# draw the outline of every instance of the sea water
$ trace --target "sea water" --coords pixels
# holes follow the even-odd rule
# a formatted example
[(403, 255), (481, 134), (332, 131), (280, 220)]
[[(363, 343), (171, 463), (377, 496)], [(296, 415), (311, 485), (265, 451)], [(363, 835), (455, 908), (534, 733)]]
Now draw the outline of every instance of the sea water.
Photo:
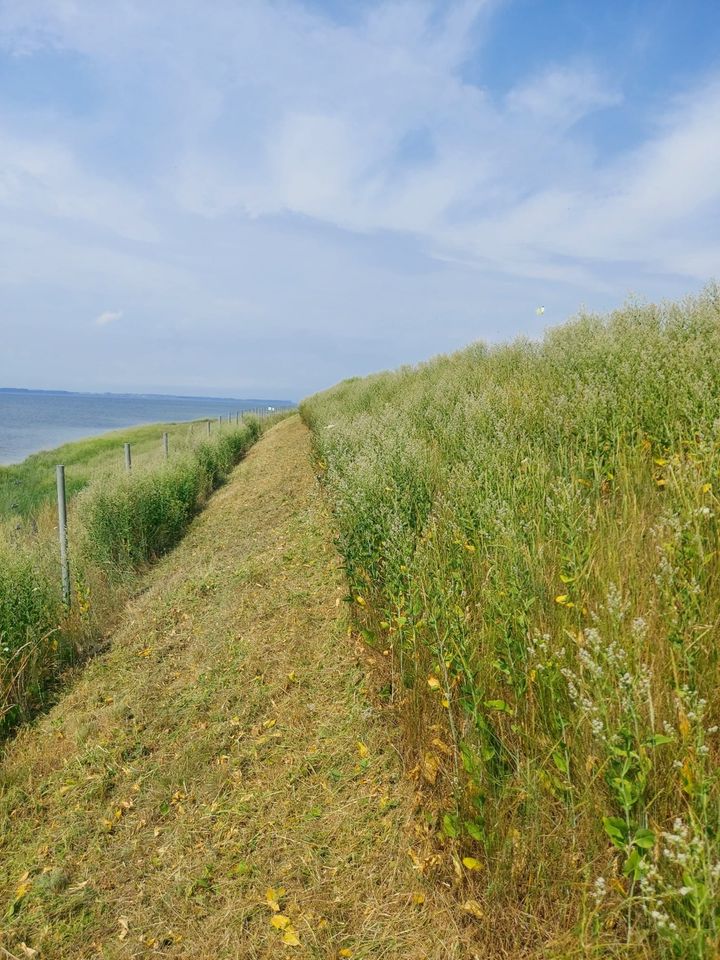
[(157, 422), (172, 422), (232, 416), (238, 411), (286, 407), (290, 405), (287, 401), (271, 400), (248, 400), (150, 395), (92, 394), (22, 390), (0, 390), (0, 466), (19, 462), (32, 453), (52, 448), (67, 442), (125, 427)]

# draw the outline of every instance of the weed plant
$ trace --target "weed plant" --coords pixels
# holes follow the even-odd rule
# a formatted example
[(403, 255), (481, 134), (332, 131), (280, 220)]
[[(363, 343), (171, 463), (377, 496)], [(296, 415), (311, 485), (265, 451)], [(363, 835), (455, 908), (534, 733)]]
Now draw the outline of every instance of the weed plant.
[[(347, 381), (304, 402), (302, 414), (313, 430), (319, 471), (330, 496), (358, 624), (370, 641), (392, 649), (399, 679), (393, 692), (406, 720), (410, 746), (445, 804), (434, 822), (442, 843), (485, 864), (478, 892), (489, 915), (503, 923), (514, 906), (522, 937), (553, 940), (545, 956), (641, 956), (695, 960), (716, 957), (720, 948), (720, 831), (718, 647), (720, 604), (720, 289), (711, 285), (699, 297), (661, 306), (632, 303), (607, 317), (584, 315), (547, 333), (544, 340), (490, 348), (479, 344), (414, 368)], [(453, 750), (450, 763), (430, 738), (442, 728)]]
[(7, 526), (0, 543), (0, 737), (42, 705), (62, 669), (85, 652), (93, 639), (107, 627), (108, 618), (148, 564), (174, 546), (182, 537), (192, 519), (213, 490), (224, 482), (231, 470), (260, 435), (264, 424), (252, 417), (240, 427), (224, 428), (207, 440), (155, 466), (91, 483), (71, 501), (69, 523), (73, 601), (70, 612), (65, 609), (61, 598), (55, 515), (49, 506), (37, 512), (30, 531)]

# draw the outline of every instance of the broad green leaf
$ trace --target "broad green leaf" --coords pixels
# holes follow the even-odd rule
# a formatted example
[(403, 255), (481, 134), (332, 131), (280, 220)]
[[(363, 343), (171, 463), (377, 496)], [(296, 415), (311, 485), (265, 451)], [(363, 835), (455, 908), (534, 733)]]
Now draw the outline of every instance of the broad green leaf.
[(617, 817), (603, 817), (603, 826), (606, 833), (616, 847), (622, 849), (626, 848), (628, 835), (628, 827), (625, 821)]
[(485, 838), (484, 831), (480, 825), (473, 821), (466, 821), (464, 825), (467, 832), (470, 837), (478, 842), (484, 842)]
[(459, 832), (457, 815), (446, 814), (443, 817), (442, 824), (444, 833), (453, 840), (458, 837)]
[(635, 846), (645, 850), (654, 848), (655, 842), (655, 835), (651, 830), (644, 828), (640, 828), (636, 832), (633, 838), (633, 843)]

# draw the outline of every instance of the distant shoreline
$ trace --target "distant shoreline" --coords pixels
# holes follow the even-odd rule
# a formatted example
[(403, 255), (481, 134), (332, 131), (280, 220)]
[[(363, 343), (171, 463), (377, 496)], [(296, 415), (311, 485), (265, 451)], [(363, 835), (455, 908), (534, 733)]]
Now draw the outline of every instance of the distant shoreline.
[(276, 405), (280, 405), (284, 407), (291, 407), (296, 405), (295, 401), (286, 399), (225, 397), (198, 395), (116, 392), (108, 391), (102, 392), (41, 389), (16, 387), (0, 387), (0, 394), (24, 394), (54, 396), (68, 396), (114, 398), (131, 398), (169, 400), (230, 402)]

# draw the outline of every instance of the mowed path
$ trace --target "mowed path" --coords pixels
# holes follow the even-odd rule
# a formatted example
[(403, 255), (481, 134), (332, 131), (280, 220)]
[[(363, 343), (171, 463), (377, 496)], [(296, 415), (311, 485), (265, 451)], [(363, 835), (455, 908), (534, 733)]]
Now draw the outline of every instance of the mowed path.
[(395, 747), (392, 715), (372, 697), (359, 650), (347, 634), (341, 573), (320, 491), (312, 472), (307, 431), (295, 417), (271, 429), (212, 500), (183, 543), (149, 574), (147, 591), (130, 604), (107, 652), (89, 664), (59, 704), (8, 748), (0, 772), (0, 956), (46, 960), (169, 957), (195, 960), (230, 958), (472, 958), (461, 944), (468, 927), (441, 889), (425, 889), (408, 853), (420, 828), (414, 817), (414, 792)]

